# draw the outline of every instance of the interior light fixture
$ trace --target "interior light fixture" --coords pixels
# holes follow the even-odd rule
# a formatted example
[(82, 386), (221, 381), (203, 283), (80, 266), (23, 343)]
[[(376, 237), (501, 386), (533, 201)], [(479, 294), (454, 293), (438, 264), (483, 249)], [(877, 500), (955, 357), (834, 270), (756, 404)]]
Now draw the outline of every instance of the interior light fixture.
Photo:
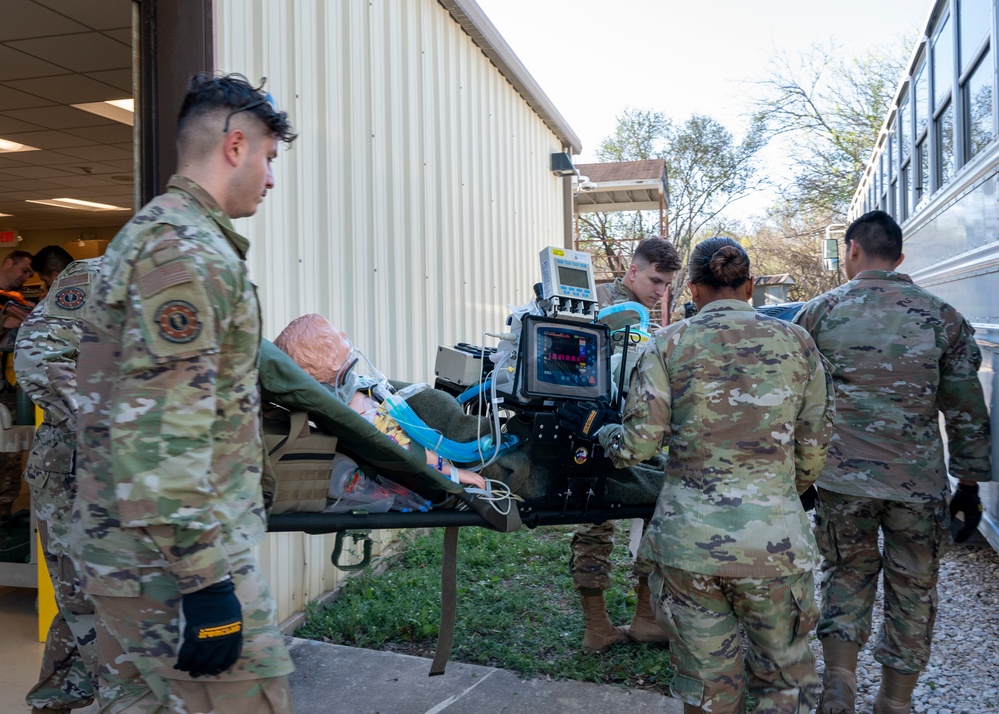
[(131, 126), (133, 125), (134, 113), (134, 99), (120, 99), (100, 102), (73, 104), (70, 106), (84, 111)]
[(0, 139), (0, 153), (4, 153), (21, 152), (38, 150), (37, 147), (34, 147), (11, 141), (3, 139)]
[(0, 213), (0, 217), (11, 217), (13, 214)]
[(56, 198), (50, 199), (27, 200), (26, 202), (76, 210), (97, 211), (129, 210), (128, 208), (76, 199), (70, 198)]

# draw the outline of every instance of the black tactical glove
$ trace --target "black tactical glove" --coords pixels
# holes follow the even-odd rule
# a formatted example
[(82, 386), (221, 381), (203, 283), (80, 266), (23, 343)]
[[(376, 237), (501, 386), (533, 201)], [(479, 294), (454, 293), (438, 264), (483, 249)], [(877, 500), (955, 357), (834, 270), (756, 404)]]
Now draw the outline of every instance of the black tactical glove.
[(231, 579), (209, 585), (204, 589), (182, 596), (181, 608), (184, 619), (183, 640), (174, 669), (189, 672), (192, 677), (207, 675), (217, 675), (229, 669), (238, 659), (242, 649), (242, 624), (241, 607), (234, 591), (234, 585)]
[(806, 490), (799, 495), (802, 507), (806, 512), (814, 509), (816, 505), (817, 495), (817, 491), (815, 485), (810, 485)]
[(964, 513), (964, 525), (955, 536), (955, 542), (963, 543), (976, 532), (981, 520), (983, 508), (979, 495), (979, 488), (978, 484), (970, 485), (959, 484), (950, 503), (950, 513), (952, 520), (959, 511)]
[(560, 405), (557, 411), (560, 425), (575, 435), (586, 439), (593, 440), (597, 431), (608, 423), (620, 423), (620, 414), (610, 406), (609, 402), (603, 397), (595, 401), (567, 401)]

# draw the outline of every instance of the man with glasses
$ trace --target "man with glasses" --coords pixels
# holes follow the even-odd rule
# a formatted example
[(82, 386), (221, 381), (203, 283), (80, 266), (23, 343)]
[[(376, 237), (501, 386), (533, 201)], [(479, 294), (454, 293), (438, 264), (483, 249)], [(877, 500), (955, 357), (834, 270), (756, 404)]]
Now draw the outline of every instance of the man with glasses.
[(241, 75), (200, 75), (193, 77), (180, 111), (177, 131), (178, 169), (163, 194), (141, 209), (110, 243), (84, 311), (93, 331), (82, 340), (79, 357), (78, 496), (74, 507), (73, 550), (98, 616), (98, 655), (102, 665), (99, 697), (110, 711), (290, 712), (290, 697), (286, 676), (293, 668), (276, 623), (275, 606), (251, 549), (263, 539), (266, 524), (261, 487), (263, 460), (257, 367), (261, 330), (259, 304), (244, 261), (250, 244), (234, 230), (230, 219), (252, 216), (274, 182), (271, 166), (279, 144), (296, 139), (285, 113)]

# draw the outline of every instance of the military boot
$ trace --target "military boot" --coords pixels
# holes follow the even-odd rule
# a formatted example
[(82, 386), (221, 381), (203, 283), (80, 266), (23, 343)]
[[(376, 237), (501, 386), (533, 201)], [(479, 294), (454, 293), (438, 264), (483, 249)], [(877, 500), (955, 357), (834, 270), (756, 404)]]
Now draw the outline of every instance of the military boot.
[(911, 698), (918, 679), (919, 673), (905, 674), (897, 670), (884, 666), (882, 670), (881, 684), (874, 705), (874, 714), (910, 714), (912, 702)]
[(684, 703), (683, 708), (683, 714), (705, 714), (701, 707)]
[(860, 647), (859, 643), (830, 638), (821, 639), (825, 669), (823, 676), (823, 688), (816, 714), (855, 714), (856, 680), (856, 667)]
[(585, 622), (585, 631), (582, 643), (582, 648), (599, 652), (604, 652), (615, 644), (627, 641), (628, 637), (622, 630), (613, 626), (607, 613), (603, 591), (591, 588), (580, 588), (580, 592)]
[(651, 605), (651, 593), (648, 583), (647, 576), (643, 576), (638, 579), (635, 589), (637, 600), (636, 610), (632, 621), (629, 625), (622, 628), (629, 638), (634, 642), (668, 645), (670, 637), (656, 621)]

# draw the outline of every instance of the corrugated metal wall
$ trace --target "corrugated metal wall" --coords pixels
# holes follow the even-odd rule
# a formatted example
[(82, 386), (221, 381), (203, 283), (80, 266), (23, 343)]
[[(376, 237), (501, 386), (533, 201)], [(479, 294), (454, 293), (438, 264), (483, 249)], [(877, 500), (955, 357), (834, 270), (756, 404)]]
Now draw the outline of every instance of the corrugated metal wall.
[[(301, 137), (275, 161), (276, 186), (256, 217), (236, 222), (253, 244), (248, 260), (264, 306), (264, 336), (273, 338), (290, 319), (307, 312), (320, 312), (342, 327), (383, 372), (394, 379), (432, 382), (436, 347), (463, 341), (481, 344), (483, 331), (502, 331), (508, 303), (521, 304), (532, 298), (532, 285), (539, 280), (537, 254), (544, 246), (563, 244), (561, 183), (549, 170), (550, 154), (563, 150), (560, 142), (436, 0), (221, 0), (216, 5), (218, 66), (256, 80), (267, 76), (267, 88), (290, 116)], [(337, 572), (328, 565), (332, 539), (282, 533), (270, 536), (262, 555), (283, 619), (334, 585)]]

